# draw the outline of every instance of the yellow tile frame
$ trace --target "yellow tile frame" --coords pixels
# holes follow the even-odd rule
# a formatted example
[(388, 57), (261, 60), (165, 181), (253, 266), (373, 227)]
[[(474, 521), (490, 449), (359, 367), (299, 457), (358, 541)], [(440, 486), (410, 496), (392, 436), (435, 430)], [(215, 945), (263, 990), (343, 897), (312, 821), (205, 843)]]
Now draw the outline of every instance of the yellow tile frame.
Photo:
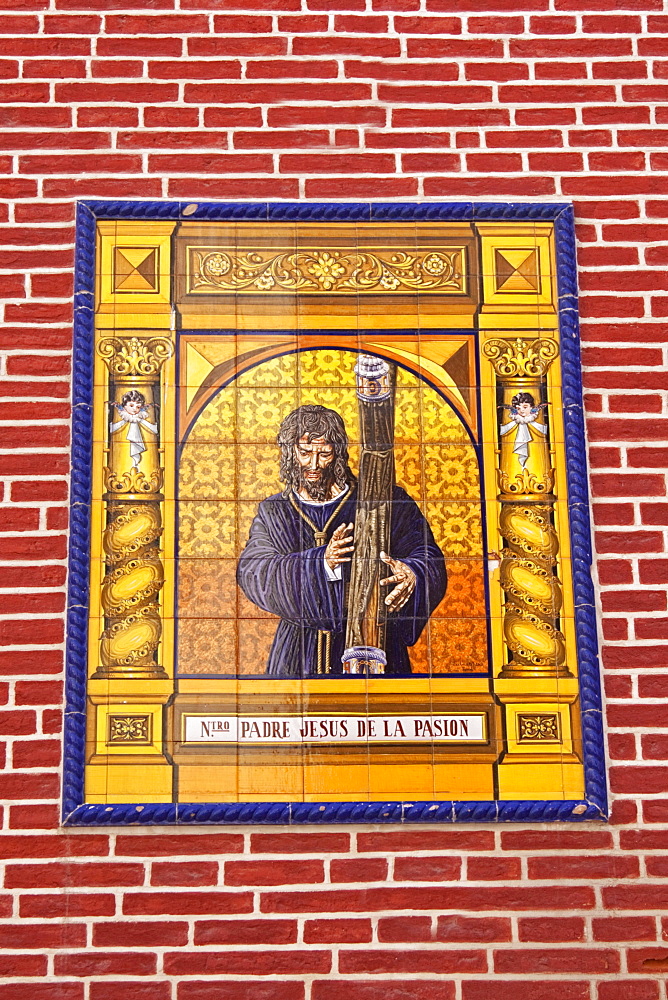
[[(462, 245), (462, 230), (482, 266), (458, 300), (426, 291), (403, 297), (396, 310), (378, 294), (342, 294), (329, 314), (326, 297), (312, 295), (306, 308), (298, 294), (284, 296), (269, 308), (261, 295), (208, 297), (205, 309), (188, 305), (187, 292), (175, 303), (171, 292), (175, 244), (193, 239), (185, 224), (136, 220), (97, 223), (98, 257), (93, 452), (94, 485), (91, 518), (91, 563), (86, 800), (92, 803), (198, 801), (327, 801), (407, 799), (569, 799), (583, 796), (573, 604), (566, 499), (563, 416), (559, 404), (561, 384), (552, 223), (422, 224), (406, 228), (398, 224), (376, 225), (376, 241), (406, 253), (450, 241)], [(478, 332), (480, 383), (480, 433), (483, 444), (490, 580), (490, 616), (500, 626), (492, 629), (492, 678), (429, 678), (423, 698), (456, 705), (464, 703), (484, 706), (508, 735), (478, 758), (465, 751), (437, 761), (387, 762), (365, 750), (359, 763), (305, 759), (294, 765), (237, 761), (213, 766), (183, 757), (175, 764), (172, 722), (175, 698), (219, 700), (231, 695), (228, 681), (188, 679), (174, 682), (174, 581), (171, 572), (175, 548), (175, 407), (165, 404), (177, 394), (175, 310), (180, 308), (190, 330), (219, 328), (235, 321), (239, 330), (272, 328), (289, 318), (304, 335), (313, 330), (355, 328), (374, 331), (368, 348), (380, 354), (391, 343), (386, 335), (409, 326), (428, 333), (442, 327)], [(161, 631), (153, 670), (100, 669), (100, 626), (105, 610), (100, 600), (104, 581), (105, 506), (110, 502), (102, 471), (107, 462), (108, 359), (100, 355), (100, 342), (114, 337), (144, 343), (157, 336), (171, 345), (152, 382), (161, 404), (163, 486), (150, 495), (162, 516), (161, 558), (167, 571), (157, 602)], [(553, 571), (561, 586), (564, 655), (552, 670), (507, 672), (508, 645), (501, 626), (509, 601), (495, 556), (504, 546), (500, 522), (505, 500), (497, 487), (500, 446), (496, 416), (499, 375), (486, 345), (493, 341), (529, 346), (551, 340), (557, 349), (539, 378), (552, 405), (550, 464), (555, 473), (550, 511), (559, 548)], [(118, 294), (112, 286), (114, 247), (155, 247), (159, 263), (157, 291)], [(353, 224), (281, 224), (273, 227), (270, 238), (280, 247), (326, 247), (330, 235), (336, 246), (357, 246), (363, 227)], [(495, 251), (503, 248), (537, 253), (540, 278), (536, 291), (504, 291), (494, 276)], [(344, 683), (365, 699), (380, 691), (399, 705), (418, 690), (424, 679), (333, 681), (328, 697), (339, 698)], [(264, 693), (301, 705), (318, 705), (311, 681), (263, 680)], [(111, 716), (149, 720), (151, 739), (110, 743), (108, 736)], [(548, 733), (558, 727), (559, 739), (520, 740), (517, 736), (518, 717), (545, 718)], [(425, 351), (405, 341), (402, 360), (416, 371), (425, 370)], [(243, 246), (263, 238), (268, 226), (248, 223), (243, 228)], [(235, 699), (252, 698), (254, 682), (240, 680), (233, 685)], [(438, 359), (431, 358), (427, 375), (437, 377)], [(227, 227), (237, 239), (241, 227)], [(502, 383), (512, 392), (512, 380)]]

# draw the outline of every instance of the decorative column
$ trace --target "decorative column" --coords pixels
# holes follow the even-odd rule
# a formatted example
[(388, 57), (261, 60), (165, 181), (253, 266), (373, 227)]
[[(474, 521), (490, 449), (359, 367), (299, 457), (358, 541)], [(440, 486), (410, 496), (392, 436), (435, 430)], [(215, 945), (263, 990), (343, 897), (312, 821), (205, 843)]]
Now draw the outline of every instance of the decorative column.
[(104, 469), (106, 520), (103, 541), (106, 567), (101, 596), (105, 627), (100, 641), (100, 663), (93, 678), (160, 679), (168, 677), (159, 661), (159, 648), (162, 631), (159, 595), (164, 582), (164, 571), (160, 551), (163, 472), (160, 462), (160, 376), (163, 363), (173, 355), (173, 343), (166, 337), (113, 336), (101, 339), (96, 348), (109, 370), (108, 435), (107, 464)]
[(503, 628), (505, 641), (510, 655), (499, 675), (503, 678), (570, 677), (571, 673), (566, 663), (566, 641), (558, 623), (564, 595), (557, 571), (558, 536), (554, 526), (555, 476), (551, 460), (548, 436), (546, 373), (559, 352), (558, 344), (552, 339), (518, 339), (491, 339), (483, 345), (483, 353), (493, 366), (501, 399), (497, 477), (501, 507), (500, 532), (505, 542), (501, 555), (500, 577), (504, 595)]

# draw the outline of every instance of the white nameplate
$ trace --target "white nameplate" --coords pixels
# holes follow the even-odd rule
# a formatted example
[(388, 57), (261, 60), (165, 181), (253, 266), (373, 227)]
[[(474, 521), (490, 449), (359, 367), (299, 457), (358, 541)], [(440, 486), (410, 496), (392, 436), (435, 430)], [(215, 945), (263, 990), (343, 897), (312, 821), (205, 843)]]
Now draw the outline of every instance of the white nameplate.
[(466, 715), (336, 716), (286, 717), (202, 715), (188, 714), (183, 716), (183, 743), (214, 743), (267, 744), (390, 742), (483, 742), (487, 739), (485, 713)]

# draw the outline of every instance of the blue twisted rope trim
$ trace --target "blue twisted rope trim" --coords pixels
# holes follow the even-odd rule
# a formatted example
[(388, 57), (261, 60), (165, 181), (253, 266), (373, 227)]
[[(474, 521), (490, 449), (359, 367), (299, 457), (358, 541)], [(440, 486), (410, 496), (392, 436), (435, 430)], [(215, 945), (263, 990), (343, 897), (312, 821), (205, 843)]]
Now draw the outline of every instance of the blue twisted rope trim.
[[(78, 204), (74, 301), (73, 424), (70, 550), (68, 584), (68, 622), (63, 814), (66, 824), (84, 826), (236, 824), (402, 823), (577, 822), (605, 817), (607, 801), (594, 595), (591, 573), (592, 556), (581, 383), (573, 211), (570, 205), (559, 203), (346, 203), (231, 203), (189, 202), (89, 201)], [(557, 281), (561, 330), (566, 457), (581, 695), (586, 801), (550, 801), (287, 803), (165, 803), (92, 805), (84, 804), (85, 723), (88, 584), (90, 525), (93, 358), (94, 335), (93, 312), (96, 219), (278, 220), (326, 221), (555, 220)]]
[(601, 819), (601, 810), (594, 804), (579, 800), (537, 801), (430, 802), (406, 803), (399, 802), (317, 803), (213, 803), (81, 805), (67, 816), (67, 825), (87, 826), (164, 825), (188, 826), (203, 825), (285, 825), (346, 823), (351, 824), (442, 824), (514, 822), (578, 822)]
[(577, 307), (577, 280), (574, 217), (572, 206), (567, 206), (555, 220), (556, 267), (561, 336), (562, 394), (564, 413), (566, 462), (577, 646), (585, 781), (585, 796), (588, 805), (597, 810), (602, 818), (607, 816), (607, 787), (605, 763), (595, 598), (591, 574), (592, 552), (581, 372), (579, 327)]
[(63, 814), (64, 821), (82, 803), (84, 795), (85, 722), (87, 664), (87, 621), (89, 598), (90, 518), (92, 442), (93, 347), (94, 342), (95, 216), (86, 205), (81, 204), (77, 206), (76, 226), (74, 296), (73, 393), (72, 399), (73, 413), (70, 503), (70, 540), (68, 566), (67, 626), (64, 735)]

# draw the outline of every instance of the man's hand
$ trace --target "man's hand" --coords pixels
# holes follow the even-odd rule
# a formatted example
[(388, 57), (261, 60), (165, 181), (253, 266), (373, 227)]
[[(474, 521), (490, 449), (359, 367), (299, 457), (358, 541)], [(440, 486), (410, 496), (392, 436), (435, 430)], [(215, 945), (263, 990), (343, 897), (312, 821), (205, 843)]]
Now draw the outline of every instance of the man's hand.
[(392, 569), (392, 575), (380, 581), (380, 586), (396, 585), (385, 598), (385, 604), (390, 612), (398, 610), (405, 605), (411, 596), (416, 586), (416, 576), (408, 565), (381, 552), (379, 558)]
[(325, 550), (324, 557), (331, 570), (335, 570), (340, 564), (351, 561), (348, 553), (353, 552), (353, 523), (340, 525), (334, 532)]

